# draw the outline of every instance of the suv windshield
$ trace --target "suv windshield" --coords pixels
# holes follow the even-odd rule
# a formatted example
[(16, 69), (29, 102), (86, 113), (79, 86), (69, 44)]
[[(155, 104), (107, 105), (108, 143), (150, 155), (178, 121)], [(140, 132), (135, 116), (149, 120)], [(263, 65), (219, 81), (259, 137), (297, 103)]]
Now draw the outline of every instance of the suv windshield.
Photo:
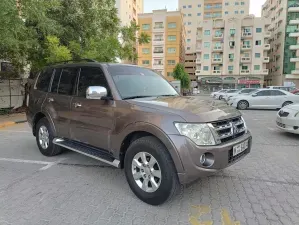
[(107, 67), (107, 69), (110, 74), (111, 75), (120, 94), (123, 99), (130, 99), (148, 97), (171, 96), (178, 96), (178, 94), (174, 88), (165, 80), (160, 76), (151, 70), (139, 67), (131, 66), (124, 66), (115, 65)]

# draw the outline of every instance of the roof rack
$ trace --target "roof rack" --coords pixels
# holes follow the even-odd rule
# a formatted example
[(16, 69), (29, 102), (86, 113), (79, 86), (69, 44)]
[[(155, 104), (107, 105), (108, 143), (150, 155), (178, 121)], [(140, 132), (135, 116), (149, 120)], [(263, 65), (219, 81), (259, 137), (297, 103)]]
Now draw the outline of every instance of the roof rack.
[(47, 65), (51, 66), (49, 65), (62, 64), (66, 64), (70, 62), (79, 62), (83, 61), (90, 62), (98, 62), (96, 60), (84, 58), (84, 59), (73, 60), (61, 61), (49, 64)]

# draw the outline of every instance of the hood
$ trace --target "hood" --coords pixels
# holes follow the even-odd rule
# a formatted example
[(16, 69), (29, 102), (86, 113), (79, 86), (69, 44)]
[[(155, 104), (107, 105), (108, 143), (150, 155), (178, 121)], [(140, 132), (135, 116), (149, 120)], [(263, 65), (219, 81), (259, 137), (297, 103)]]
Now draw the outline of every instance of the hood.
[(203, 100), (200, 96), (196, 96), (186, 97), (179, 96), (177, 97), (172, 97), (150, 98), (136, 99), (132, 100), (128, 100), (129, 103), (143, 107), (146, 107), (164, 111), (171, 113), (176, 114), (180, 116), (188, 122), (209, 122), (228, 119), (234, 117), (241, 116), (240, 112), (234, 108), (229, 106), (222, 101), (214, 100)]

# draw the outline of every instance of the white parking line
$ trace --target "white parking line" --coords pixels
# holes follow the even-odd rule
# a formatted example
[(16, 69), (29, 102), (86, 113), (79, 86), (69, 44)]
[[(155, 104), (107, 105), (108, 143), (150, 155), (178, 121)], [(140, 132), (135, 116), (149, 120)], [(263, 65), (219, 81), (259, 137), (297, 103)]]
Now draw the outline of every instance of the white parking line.
[(59, 163), (64, 160), (66, 159), (64, 158), (63, 158), (57, 161), (51, 162), (43, 161), (27, 160), (21, 159), (5, 158), (0, 158), (0, 161), (13, 162), (18, 163), (22, 163), (33, 164), (46, 165), (38, 170), (44, 170), (48, 169), (53, 166)]

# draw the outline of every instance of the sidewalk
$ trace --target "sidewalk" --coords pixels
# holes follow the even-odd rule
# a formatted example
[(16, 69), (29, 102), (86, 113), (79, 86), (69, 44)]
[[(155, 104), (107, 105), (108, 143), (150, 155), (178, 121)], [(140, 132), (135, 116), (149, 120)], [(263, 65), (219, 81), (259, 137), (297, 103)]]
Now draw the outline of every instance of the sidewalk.
[(24, 113), (17, 113), (15, 114), (5, 115), (1, 115), (0, 118), (0, 128), (13, 125), (18, 123), (22, 123), (26, 122), (26, 114)]

